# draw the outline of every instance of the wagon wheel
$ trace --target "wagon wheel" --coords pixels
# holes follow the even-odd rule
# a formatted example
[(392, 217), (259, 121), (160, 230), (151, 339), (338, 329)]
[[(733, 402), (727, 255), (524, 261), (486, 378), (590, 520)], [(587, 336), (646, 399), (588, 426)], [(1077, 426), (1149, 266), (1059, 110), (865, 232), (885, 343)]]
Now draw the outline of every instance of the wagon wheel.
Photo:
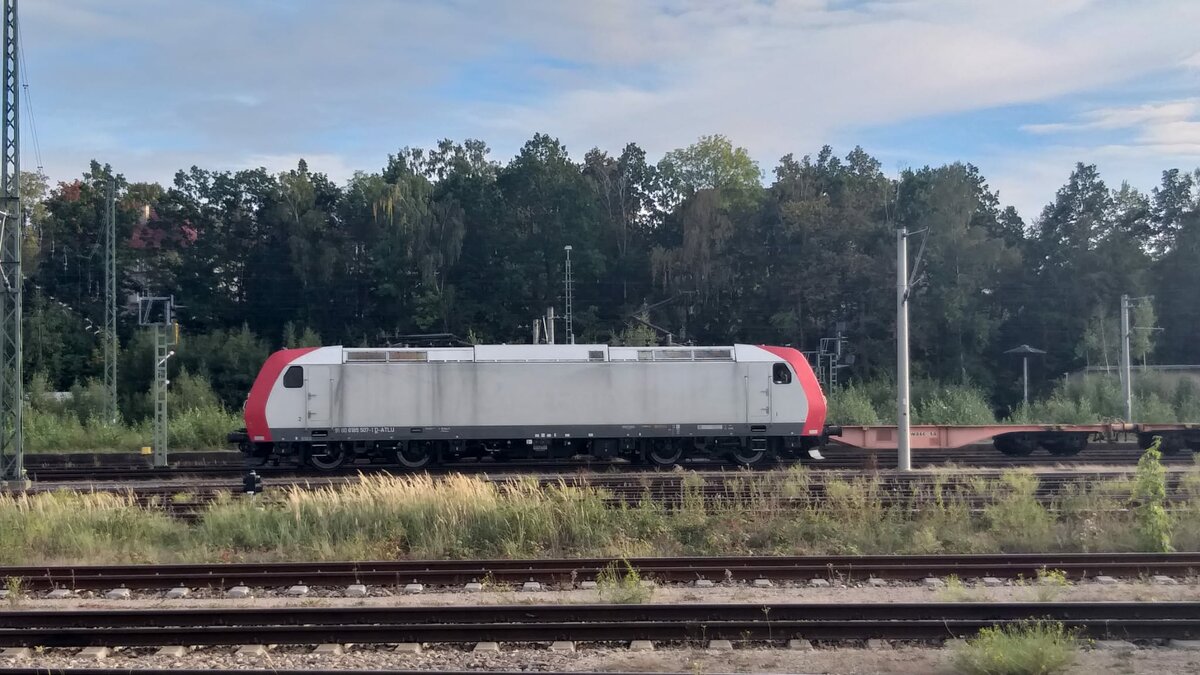
[(1086, 434), (1064, 434), (1064, 435), (1053, 437), (1039, 442), (1042, 448), (1052, 455), (1057, 456), (1071, 456), (1079, 454), (1086, 448), (1088, 440)]
[(646, 459), (650, 464), (661, 467), (671, 467), (678, 463), (683, 457), (683, 448), (681, 444), (673, 442), (668, 439), (658, 439), (650, 442), (650, 446), (645, 455)]
[(315, 468), (324, 471), (333, 471), (339, 469), (349, 461), (351, 454), (343, 444), (337, 443), (330, 443), (321, 448), (310, 449), (308, 453), (308, 463)]
[(420, 469), (432, 462), (433, 456), (428, 443), (418, 442), (411, 443), (402, 441), (397, 447), (391, 450), (389, 455), (398, 464), (409, 469)]
[(1031, 454), (1036, 450), (1037, 446), (1036, 442), (1031, 441), (1020, 434), (1003, 434), (994, 438), (993, 443), (995, 448), (1002, 453), (1009, 456), (1027, 456)]

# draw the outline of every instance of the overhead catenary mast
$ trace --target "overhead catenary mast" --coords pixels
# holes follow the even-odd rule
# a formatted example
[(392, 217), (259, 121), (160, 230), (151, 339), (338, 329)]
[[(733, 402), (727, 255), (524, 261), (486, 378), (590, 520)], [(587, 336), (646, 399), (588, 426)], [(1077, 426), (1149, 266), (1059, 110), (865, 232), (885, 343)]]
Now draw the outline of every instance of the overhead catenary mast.
[(2, 111), (2, 130), (0, 134), (0, 399), (0, 486), (19, 488), (27, 485), (23, 462), (22, 410), (23, 393), (22, 362), (22, 294), (21, 248), (23, 237), (23, 218), (19, 190), (20, 167), (18, 39), (17, 0), (3, 0)]

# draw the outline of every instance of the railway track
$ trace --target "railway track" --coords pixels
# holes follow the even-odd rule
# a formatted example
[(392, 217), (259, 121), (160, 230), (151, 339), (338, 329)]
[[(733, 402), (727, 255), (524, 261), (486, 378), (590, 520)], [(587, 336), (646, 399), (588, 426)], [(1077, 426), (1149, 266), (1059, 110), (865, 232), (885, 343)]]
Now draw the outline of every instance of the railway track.
[[(145, 456), (126, 453), (84, 453), (31, 455), (25, 462), (30, 479), (37, 481), (149, 480), (187, 477), (192, 478), (241, 476), (248, 469), (240, 453), (224, 451), (175, 453), (172, 457), (173, 466), (165, 468), (153, 468)], [(934, 467), (950, 464), (974, 467), (1010, 468), (1015, 466), (1064, 467), (1097, 464), (1131, 465), (1137, 462), (1141, 452), (1133, 442), (1090, 446), (1076, 456), (1061, 457), (1040, 453), (1025, 457), (1012, 457), (1000, 454), (990, 445), (934, 450), (913, 450), (914, 467)], [(517, 461), (502, 463), (487, 461), (466, 461), (421, 471), (432, 473), (456, 473), (519, 474), (574, 471), (597, 473), (646, 472), (648, 467), (627, 463), (598, 463)], [(824, 469), (895, 469), (895, 453), (891, 451), (867, 450), (842, 446), (832, 446), (823, 450), (826, 459), (802, 462), (806, 467)], [(262, 476), (317, 477), (354, 475), (361, 471), (403, 471), (396, 466), (356, 464), (331, 472), (321, 472), (303, 467), (285, 466), (254, 467)], [(1191, 453), (1184, 452), (1164, 457), (1164, 463), (1188, 465), (1193, 463)], [(684, 468), (700, 470), (731, 468), (726, 463), (689, 462)], [(766, 469), (779, 468), (789, 464), (769, 463), (758, 468)]]
[(1059, 621), (1089, 637), (1105, 639), (1186, 639), (1200, 635), (1200, 602), (1100, 603), (1069, 603), (959, 603), (558, 605), (379, 607), (313, 607), (12, 611), (0, 612), (0, 647), (56, 647), (273, 644), (277, 645), (429, 643), (524, 642), (570, 641), (574, 642), (675, 641), (779, 641), (798, 638), (825, 641), (876, 639), (905, 640), (941, 640), (971, 636), (984, 627), (1038, 618)]
[(414, 560), (298, 563), (248, 563), (91, 566), (26, 566), (0, 567), (0, 578), (18, 579), (22, 588), (39, 591), (57, 588), (102, 590), (116, 588), (151, 590), (173, 588), (227, 588), (237, 585), (277, 588), (294, 585), (331, 586), (358, 584), (395, 587), (413, 583), (446, 586), (485, 581), (500, 584), (518, 584), (529, 581), (573, 587), (580, 582), (594, 579), (613, 564), (623, 571), (627, 563), (643, 577), (662, 583), (688, 583), (703, 579), (715, 582), (756, 580), (807, 581), (815, 578), (860, 581), (873, 578), (909, 581), (953, 575), (964, 579), (990, 577), (1002, 579), (1037, 578), (1039, 571), (1058, 570), (1070, 579), (1089, 579), (1099, 576), (1140, 578), (1155, 575), (1190, 577), (1200, 574), (1200, 552), (1190, 553), (1098, 553), (955, 555), (658, 557), (621, 559), (601, 558), (576, 559)]

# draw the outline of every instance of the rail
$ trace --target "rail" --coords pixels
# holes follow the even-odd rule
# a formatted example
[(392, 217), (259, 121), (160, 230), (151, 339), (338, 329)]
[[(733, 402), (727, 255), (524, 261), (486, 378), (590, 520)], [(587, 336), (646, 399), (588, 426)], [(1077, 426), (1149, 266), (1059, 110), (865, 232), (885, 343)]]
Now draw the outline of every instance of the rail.
[(908, 580), (953, 575), (963, 578), (1037, 578), (1039, 571), (1058, 570), (1071, 579), (1086, 579), (1098, 576), (1140, 577), (1154, 575), (1195, 576), (1200, 570), (1200, 553), (1089, 553), (962, 555), (783, 556), (683, 557), (552, 559), (423, 560), (287, 563), (166, 564), (101, 566), (0, 566), (0, 578), (18, 578), (23, 588), (41, 590), (56, 588), (85, 589), (163, 589), (181, 586), (226, 588), (237, 585), (279, 588), (291, 585), (323, 585), (364, 584), (400, 586), (410, 583), (451, 585), (488, 580), (501, 584), (531, 581), (568, 585), (595, 578), (608, 566), (629, 564), (643, 577), (665, 583), (684, 583), (705, 579), (717, 582), (761, 579), (804, 581), (816, 578), (854, 580), (873, 578)]
[(0, 612), (0, 647), (53, 647), (345, 643), (368, 644), (391, 643), (536, 642), (559, 641), (604, 642), (638, 640), (675, 641), (740, 640), (854, 640), (869, 639), (926, 640), (968, 637), (983, 628), (1038, 617), (1060, 622), (1093, 638), (1146, 639), (1185, 639), (1200, 635), (1200, 602), (1072, 602), (1068, 603), (902, 603), (562, 605), (375, 607), (201, 608), (191, 609), (24, 611)]

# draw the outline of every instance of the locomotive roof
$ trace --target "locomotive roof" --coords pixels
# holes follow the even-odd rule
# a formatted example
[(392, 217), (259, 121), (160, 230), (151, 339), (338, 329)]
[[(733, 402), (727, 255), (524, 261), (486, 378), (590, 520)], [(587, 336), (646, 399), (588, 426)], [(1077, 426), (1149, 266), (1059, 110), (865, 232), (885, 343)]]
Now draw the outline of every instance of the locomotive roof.
[(300, 360), (309, 363), (409, 363), (432, 362), (616, 362), (639, 361), (669, 362), (706, 361), (778, 361), (778, 357), (761, 348), (747, 345), (702, 346), (636, 347), (612, 346), (601, 344), (581, 344), (569, 345), (553, 344), (549, 345), (477, 345), (469, 347), (421, 348), (350, 348), (332, 346), (315, 349)]

